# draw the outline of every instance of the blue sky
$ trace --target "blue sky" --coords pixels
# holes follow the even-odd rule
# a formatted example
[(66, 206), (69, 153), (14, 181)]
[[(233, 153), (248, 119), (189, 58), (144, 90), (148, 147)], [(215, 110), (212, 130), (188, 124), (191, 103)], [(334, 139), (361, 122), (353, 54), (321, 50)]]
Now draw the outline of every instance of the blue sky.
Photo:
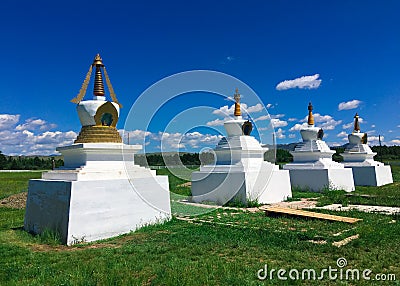
[[(346, 143), (345, 133), (351, 132), (351, 128), (345, 128), (353, 119), (355, 112), (360, 113), (362, 131), (367, 131), (373, 146), (377, 135), (383, 135), (385, 145), (400, 144), (400, 36), (399, 1), (135, 1), (5, 1), (0, 2), (1, 53), (0, 85), (2, 97), (0, 108), (0, 150), (7, 154), (53, 154), (56, 146), (70, 144), (81, 128), (74, 104), (69, 102), (78, 92), (88, 68), (97, 52), (101, 54), (119, 101), (124, 105), (118, 127), (122, 129), (131, 107), (142, 93), (153, 84), (168, 76), (181, 72), (200, 69), (222, 72), (239, 79), (255, 91), (274, 119), (278, 143), (298, 142), (300, 138), (297, 128), (307, 114), (307, 103), (312, 100), (317, 116), (317, 126), (324, 127), (327, 141), (331, 146)], [(186, 132), (191, 133), (184, 149), (195, 150), (214, 145), (223, 131), (219, 125), (213, 130), (201, 129), (188, 131), (177, 125), (175, 130), (169, 129), (167, 133), (177, 138)], [(186, 106), (200, 105), (204, 96), (194, 93), (181, 97), (164, 112), (160, 112), (156, 121), (166, 123)], [(154, 123), (146, 136), (150, 142), (148, 151), (157, 151), (157, 135), (162, 126)], [(194, 125), (203, 120), (203, 124), (225, 117), (211, 112), (200, 118), (192, 115)], [(232, 102), (209, 98), (205, 104), (217, 109)], [(231, 96), (237, 86), (232, 86), (232, 91), (226, 90), (227, 96)], [(262, 116), (261, 112), (251, 114), (253, 119)], [(190, 125), (190, 118), (184, 120)], [(92, 96), (88, 91), (87, 100)]]

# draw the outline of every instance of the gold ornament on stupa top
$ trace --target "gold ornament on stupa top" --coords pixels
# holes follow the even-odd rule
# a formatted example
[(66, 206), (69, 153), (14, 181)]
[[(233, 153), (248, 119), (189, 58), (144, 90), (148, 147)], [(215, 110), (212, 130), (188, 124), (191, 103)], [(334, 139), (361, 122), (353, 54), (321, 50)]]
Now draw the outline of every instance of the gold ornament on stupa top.
[(109, 92), (111, 98), (113, 102), (117, 103), (121, 108), (122, 106), (117, 99), (109, 78), (104, 63), (103, 65), (102, 59), (98, 53), (94, 59), (93, 63), (91, 65), (80, 90), (77, 96), (70, 101), (74, 103), (79, 104), (85, 96), (87, 89), (88, 85), (90, 81), (93, 68), (95, 68), (95, 79), (93, 91), (93, 96), (105, 96), (105, 93), (103, 79), (103, 72)]
[(359, 116), (357, 112), (354, 117), (354, 128), (353, 133), (359, 133), (360, 131)]
[(314, 118), (312, 113), (313, 107), (311, 102), (309, 102), (308, 109), (309, 112), (308, 117), (308, 125), (314, 125)]
[(234, 96), (235, 104), (234, 116), (238, 117), (241, 116), (240, 98), (240, 95), (238, 91), (238, 88), (236, 88)]
[[(113, 89), (101, 57), (98, 53), (94, 59), (93, 63), (91, 65), (80, 90), (77, 96), (73, 99), (71, 101), (77, 104), (77, 110), (82, 126), (80, 133), (74, 143), (122, 143), (122, 139), (116, 127), (119, 117), (119, 110), (122, 106), (117, 100)], [(93, 100), (82, 100), (84, 98), (90, 81), (93, 68), (95, 68), (95, 72), (93, 88)], [(112, 101), (106, 101), (103, 77), (103, 73), (104, 75), (109, 92)]]

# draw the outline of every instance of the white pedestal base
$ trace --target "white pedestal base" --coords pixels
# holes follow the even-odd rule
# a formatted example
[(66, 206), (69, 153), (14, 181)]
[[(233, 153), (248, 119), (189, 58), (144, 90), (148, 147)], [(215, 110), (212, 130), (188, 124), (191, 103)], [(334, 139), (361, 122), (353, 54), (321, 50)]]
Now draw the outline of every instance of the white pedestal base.
[(274, 203), (283, 201), (292, 195), (291, 192), (289, 171), (279, 170), (278, 166), (271, 164), (267, 162), (263, 162), (260, 169), (245, 169), (241, 167), (229, 165), (204, 166), (201, 171), (192, 173), (192, 201), (197, 202), (213, 202), (221, 205), (231, 201), (241, 202), (245, 204), (250, 200), (265, 204)]
[(293, 155), (293, 163), (291, 163), (284, 165), (283, 169), (290, 171), (290, 178), (292, 187), (317, 192), (327, 188), (345, 190), (347, 193), (355, 190), (352, 172), (350, 172), (344, 168), (344, 165), (332, 160), (332, 155), (336, 152), (329, 148), (325, 141), (318, 139), (318, 128), (311, 126), (300, 131), (304, 142), (297, 145), (295, 149), (291, 154)]
[(359, 186), (380, 186), (388, 184), (393, 183), (391, 168), (390, 166), (379, 165), (377, 166), (351, 166), (348, 164), (346, 164), (346, 168), (351, 168), (353, 173), (354, 183)]
[(133, 154), (139, 150), (138, 146), (125, 146), (118, 144), (91, 143), (89, 144), (76, 144), (58, 149), (65, 155), (65, 167), (43, 174), (44, 179), (36, 180), (30, 180), (24, 226), (27, 231), (35, 233), (40, 233), (47, 229), (59, 232), (62, 242), (68, 245), (84, 241), (88, 242), (108, 238), (133, 231), (142, 226), (169, 219), (171, 215), (168, 176), (156, 176), (154, 171), (134, 165), (132, 160), (124, 164), (123, 157), (133, 158)]
[(388, 184), (393, 183), (393, 180), (390, 166), (386, 166), (382, 163), (374, 160), (373, 157), (376, 155), (367, 144), (360, 144), (360, 138), (366, 133), (356, 133), (354, 134), (350, 134), (349, 137), (350, 144), (342, 155), (344, 160), (343, 164), (347, 168), (351, 168), (353, 172), (354, 181), (355, 185), (366, 186), (380, 186)]
[(290, 178), (291, 184), (293, 188), (298, 188), (306, 190), (315, 191), (321, 191), (326, 188), (345, 190), (347, 193), (355, 190), (352, 173), (348, 168), (328, 169), (291, 169), (290, 166), (285, 166), (290, 172)]

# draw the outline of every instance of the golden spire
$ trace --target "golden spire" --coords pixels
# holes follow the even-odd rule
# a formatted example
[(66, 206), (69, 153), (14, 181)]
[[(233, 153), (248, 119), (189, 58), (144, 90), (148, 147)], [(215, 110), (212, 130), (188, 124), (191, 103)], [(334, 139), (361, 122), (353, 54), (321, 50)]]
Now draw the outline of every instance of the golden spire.
[(241, 116), (240, 99), (240, 95), (238, 91), (238, 88), (236, 88), (234, 96), (235, 101), (235, 105), (234, 116)]
[(354, 117), (355, 121), (354, 119), (354, 131), (352, 132), (358, 132), (360, 131), (359, 118), (359, 116), (357, 112), (356, 115)]
[(312, 113), (313, 107), (311, 102), (309, 102), (308, 109), (309, 112), (308, 117), (308, 125), (314, 125), (314, 118)]
[(92, 65), (96, 67), (95, 78), (93, 93), (96, 96), (105, 96), (105, 94), (103, 80), (101, 69), (101, 67), (104, 67), (104, 63), (103, 65), (102, 60), (99, 54), (97, 54)]
[(105, 67), (99, 54), (98, 53), (95, 57), (93, 62), (89, 69), (81, 88), (77, 96), (70, 101), (79, 104), (84, 97), (91, 77), (92, 70), (95, 66), (96, 70), (95, 73), (95, 79), (93, 93), (96, 96), (105, 96), (105, 92), (104, 87), (102, 69), (104, 74), (109, 92), (113, 102), (117, 103), (121, 107), (123, 106), (118, 102), (107, 73)]

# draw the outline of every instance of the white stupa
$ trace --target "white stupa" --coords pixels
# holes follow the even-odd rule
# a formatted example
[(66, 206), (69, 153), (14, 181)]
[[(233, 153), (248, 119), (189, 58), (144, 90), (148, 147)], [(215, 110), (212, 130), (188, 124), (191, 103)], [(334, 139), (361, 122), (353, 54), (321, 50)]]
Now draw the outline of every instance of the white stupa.
[(303, 141), (296, 146), (295, 150), (291, 153), (293, 156), (293, 162), (288, 164), (284, 165), (284, 169), (290, 171), (290, 178), (292, 187), (297, 187), (303, 189), (308, 189), (314, 191), (322, 191), (324, 188), (339, 189), (349, 192), (355, 190), (352, 173), (347, 168), (345, 169), (343, 164), (338, 163), (332, 160), (332, 155), (336, 152), (329, 148), (327, 144), (322, 140), (323, 136), (323, 130), (314, 126), (314, 120), (312, 112), (313, 106), (309, 102), (308, 111), (309, 109), (308, 122), (308, 126), (300, 130)]
[(349, 142), (343, 154), (342, 154), (344, 161), (343, 163), (346, 168), (352, 168), (355, 185), (368, 186), (381, 186), (386, 184), (393, 183), (393, 180), (390, 166), (386, 166), (382, 163), (376, 161), (372, 158), (376, 155), (367, 144), (367, 133), (360, 133), (359, 116), (356, 112), (354, 124), (354, 129), (352, 133), (348, 135)]
[(261, 203), (272, 203), (282, 201), (291, 196), (290, 180), (288, 171), (280, 170), (278, 166), (270, 163), (264, 160), (264, 154), (268, 149), (263, 147), (254, 137), (250, 135), (252, 128), (252, 124), (242, 118), (240, 107), (240, 96), (237, 90), (234, 96), (236, 102), (235, 106), (234, 119), (225, 122), (224, 126), (227, 133), (227, 137), (222, 138), (214, 150), (216, 155), (216, 164), (201, 166), (200, 171), (192, 173), (192, 201), (197, 202), (213, 202), (219, 204), (224, 204), (229, 201), (239, 201), (246, 204), (249, 200)]
[[(90, 68), (79, 94), (72, 101), (78, 104), (77, 109), (82, 126), (80, 134), (72, 145), (56, 148), (64, 157), (64, 166), (55, 170), (43, 173), (42, 179), (30, 180), (29, 185), (24, 228), (29, 232), (40, 233), (47, 229), (59, 232), (62, 242), (69, 245), (79, 242), (85, 242), (108, 238), (135, 230), (140, 226), (165, 220), (171, 217), (168, 176), (156, 176), (155, 171), (138, 166), (134, 164), (134, 154), (143, 147), (139, 145), (124, 145), (116, 126), (119, 115), (119, 105), (100, 56), (98, 54)], [(96, 69), (93, 100), (83, 100), (91, 76), (92, 68)], [(106, 101), (103, 82), (102, 69), (113, 101)]]

